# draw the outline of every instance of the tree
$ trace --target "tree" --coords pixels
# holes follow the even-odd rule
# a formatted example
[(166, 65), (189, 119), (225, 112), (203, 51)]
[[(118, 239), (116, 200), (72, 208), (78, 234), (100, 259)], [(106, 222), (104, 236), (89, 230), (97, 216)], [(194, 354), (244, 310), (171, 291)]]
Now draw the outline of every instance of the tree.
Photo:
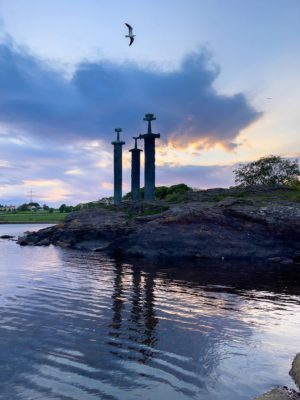
[(285, 159), (279, 156), (270, 155), (262, 158), (256, 161), (244, 164), (241, 164), (233, 171), (235, 175), (235, 182), (241, 186), (264, 185), (264, 186), (269, 185), (283, 184), (288, 185), (294, 184), (299, 182), (300, 172), (298, 162), (297, 160), (293, 160)]
[(20, 211), (27, 211), (28, 209), (28, 204), (26, 203), (24, 203), (18, 207), (17, 210)]
[(59, 208), (60, 209), (58, 209), (60, 213), (68, 213), (74, 211), (74, 207), (72, 206), (67, 206), (66, 204), (62, 204)]
[(59, 208), (59, 212), (61, 213), (65, 212), (67, 207), (66, 204), (62, 204)]

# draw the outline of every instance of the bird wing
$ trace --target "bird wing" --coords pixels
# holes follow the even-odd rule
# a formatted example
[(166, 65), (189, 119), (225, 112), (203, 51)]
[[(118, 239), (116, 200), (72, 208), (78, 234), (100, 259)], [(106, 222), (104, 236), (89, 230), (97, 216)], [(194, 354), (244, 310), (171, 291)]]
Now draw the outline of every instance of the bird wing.
[(133, 34), (132, 33), (132, 29), (133, 30), (132, 26), (127, 23), (124, 24), (128, 27), (129, 31), (129, 35)]
[(131, 36), (129, 46), (131, 46), (134, 40), (133, 36), (132, 38)]

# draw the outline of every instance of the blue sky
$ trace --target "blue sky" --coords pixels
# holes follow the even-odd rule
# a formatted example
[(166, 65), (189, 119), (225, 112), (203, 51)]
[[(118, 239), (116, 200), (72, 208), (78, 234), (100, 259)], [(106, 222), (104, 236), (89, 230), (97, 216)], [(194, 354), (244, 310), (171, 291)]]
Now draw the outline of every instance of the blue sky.
[[(19, 204), (26, 201), (26, 193), (33, 189), (39, 202), (56, 205), (65, 202), (69, 204), (94, 200), (112, 194), (112, 149), (110, 144), (116, 126), (121, 126), (126, 144), (124, 151), (124, 193), (130, 190), (130, 161), (128, 149), (132, 146), (131, 136), (144, 131), (143, 115), (147, 112), (154, 112), (157, 118), (153, 128), (163, 136), (157, 147), (157, 184), (172, 184), (184, 181), (194, 187), (228, 186), (233, 183), (232, 168), (237, 163), (252, 160), (270, 153), (290, 157), (299, 157), (300, 46), (300, 2), (296, 0), (204, 0), (174, 1), (164, 0), (150, 4), (146, 1), (56, 0), (0, 0), (0, 204)], [(136, 36), (134, 44), (129, 48), (124, 21), (133, 24)]]

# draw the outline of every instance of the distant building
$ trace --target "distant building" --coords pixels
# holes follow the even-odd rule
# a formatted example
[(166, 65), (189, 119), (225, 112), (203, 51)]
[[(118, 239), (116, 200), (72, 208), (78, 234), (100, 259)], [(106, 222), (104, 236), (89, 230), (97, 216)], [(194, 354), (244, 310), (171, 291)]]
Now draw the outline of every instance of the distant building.
[(15, 211), (17, 208), (16, 206), (11, 205), (9, 206), (4, 206), (0, 207), (0, 211), (9, 212)]
[(27, 208), (27, 210), (32, 211), (34, 211), (38, 209), (38, 207), (34, 205), (28, 205)]

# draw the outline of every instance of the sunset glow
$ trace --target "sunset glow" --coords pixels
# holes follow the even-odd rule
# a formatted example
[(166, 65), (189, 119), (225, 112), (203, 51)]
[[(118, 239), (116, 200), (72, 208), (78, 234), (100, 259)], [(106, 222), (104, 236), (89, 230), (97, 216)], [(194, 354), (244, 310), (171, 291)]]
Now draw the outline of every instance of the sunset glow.
[[(179, 2), (171, 3), (165, 0), (154, 10), (139, 2), (100, 5), (97, 1), (91, 0), (87, 6), (75, 1), (70, 14), (64, 0), (59, 15), (49, 0), (43, 1), (41, 5), (32, 0), (24, 2), (0, 0), (0, 188), (0, 204), (19, 204), (25, 201), (28, 191), (35, 190), (38, 201), (58, 204), (61, 200), (73, 204), (113, 195), (113, 148), (111, 144), (115, 137), (115, 127), (122, 127), (121, 137), (126, 143), (123, 149), (123, 178), (124, 190), (130, 190), (130, 180), (132, 137), (144, 133), (147, 128), (142, 116), (152, 111), (158, 119), (153, 122), (153, 131), (161, 133), (161, 139), (156, 142), (157, 184), (173, 184), (183, 182), (194, 187), (228, 186), (233, 183), (232, 171), (236, 164), (253, 160), (269, 154), (276, 154), (285, 157), (299, 157), (300, 91), (299, 20), (299, 1), (289, 0), (289, 7), (276, 2), (270, 15), (268, 3), (250, 2), (243, 4), (230, 0), (228, 9), (217, 7), (218, 1), (206, 2), (191, 1), (188, 8)], [(134, 45), (129, 48), (123, 40), (124, 19), (128, 14), (133, 18), (138, 35)], [(81, 17), (84, 12), (93, 29), (88, 29)], [(178, 23), (183, 23), (179, 41), (177, 27)], [(154, 33), (151, 18), (156, 18), (156, 29)], [(255, 19), (255, 31), (248, 15)], [(32, 12), (36, 18), (28, 18)], [(286, 27), (278, 31), (278, 25)], [(65, 26), (69, 26), (67, 36)], [(108, 35), (110, 40), (102, 40)], [(141, 172), (143, 185), (143, 167)]]

